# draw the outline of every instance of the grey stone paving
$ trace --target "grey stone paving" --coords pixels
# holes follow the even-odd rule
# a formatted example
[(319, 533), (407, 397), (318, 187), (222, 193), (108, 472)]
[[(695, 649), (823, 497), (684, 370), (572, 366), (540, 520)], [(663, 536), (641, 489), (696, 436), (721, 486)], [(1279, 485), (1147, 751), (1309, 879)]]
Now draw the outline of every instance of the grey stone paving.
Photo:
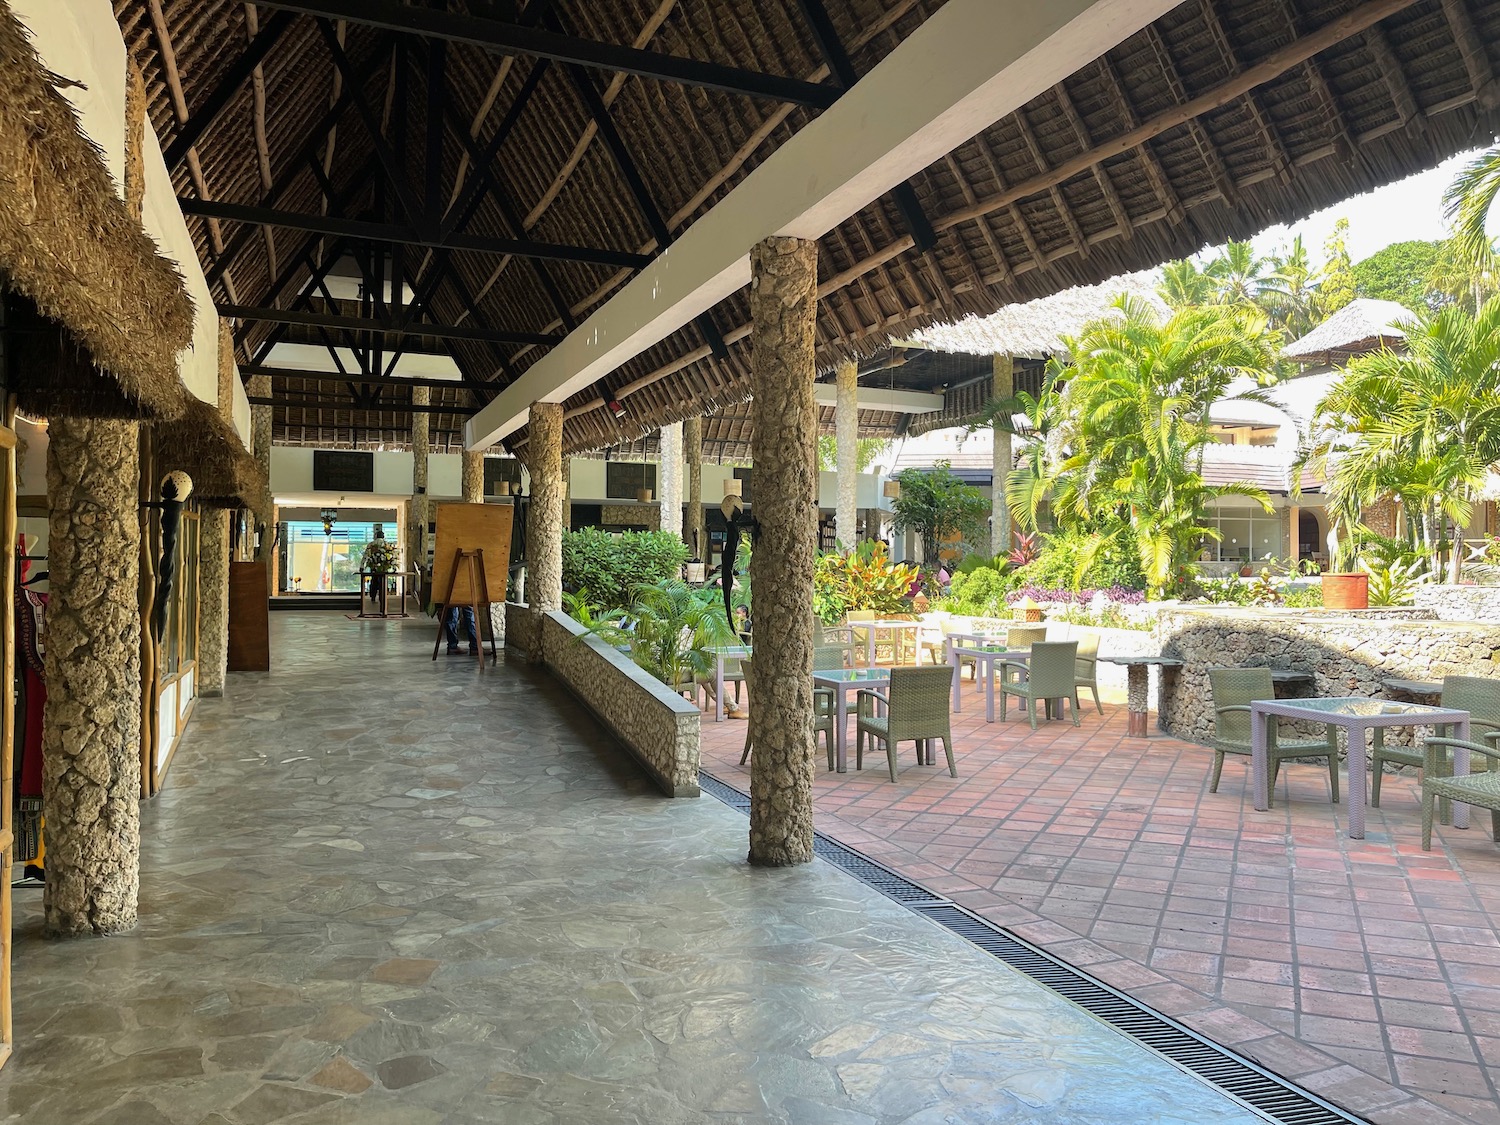
[(442, 1125), (634, 1122), (782, 1122), (794, 1125), (1153, 1122), (1201, 1125), (1259, 1120), (1233, 1102), (959, 940), (822, 863), (780, 872), (747, 867), (745, 818), (710, 799), (663, 800), (545, 675), (512, 664), (479, 676), (465, 659), (428, 660), (429, 626), (356, 624), (337, 614), (273, 615), (276, 672), (231, 677), (227, 698), (203, 701), (162, 796), (146, 809), (141, 929), (125, 938), (49, 944), (38, 937), (38, 892), (20, 892), (15, 972), (17, 1055), (0, 1075), (0, 1121), (197, 1125)]

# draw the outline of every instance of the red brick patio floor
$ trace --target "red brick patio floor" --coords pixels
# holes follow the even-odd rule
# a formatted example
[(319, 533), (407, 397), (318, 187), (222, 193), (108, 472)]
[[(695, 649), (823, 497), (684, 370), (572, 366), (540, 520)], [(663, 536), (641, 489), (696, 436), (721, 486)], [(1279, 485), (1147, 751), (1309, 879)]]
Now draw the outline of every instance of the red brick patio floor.
[[(1219, 793), (1209, 794), (1210, 750), (1158, 734), (1147, 740), (1126, 738), (1124, 708), (1085, 712), (1081, 729), (1055, 721), (1033, 734), (1023, 719), (987, 724), (981, 700), (965, 685), (965, 713), (954, 720), (959, 778), (949, 778), (945, 766), (918, 767), (911, 743), (902, 748), (899, 782), (889, 783), (883, 754), (856, 773), (851, 731), (848, 774), (828, 773), (820, 749), (815, 790), (816, 824), (822, 830), (1349, 1110), (1378, 1123), (1500, 1122), (1500, 849), (1489, 839), (1489, 817), (1476, 809), (1471, 830), (1439, 829), (1431, 853), (1421, 851), (1418, 788), (1411, 777), (1388, 778), (1363, 842), (1347, 838), (1344, 805), (1329, 805), (1325, 767), (1295, 764), (1283, 769), (1272, 812), (1254, 812), (1245, 758), (1228, 759)], [(738, 765), (746, 725), (704, 717), (703, 758), (705, 770), (747, 792), (749, 768)]]

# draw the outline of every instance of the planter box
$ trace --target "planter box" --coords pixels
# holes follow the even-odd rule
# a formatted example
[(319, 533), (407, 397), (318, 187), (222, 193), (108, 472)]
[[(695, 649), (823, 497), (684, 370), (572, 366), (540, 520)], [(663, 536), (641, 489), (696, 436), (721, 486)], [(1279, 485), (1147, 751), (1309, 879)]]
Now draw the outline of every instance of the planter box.
[(1322, 575), (1323, 606), (1328, 609), (1340, 610), (1363, 609), (1368, 608), (1368, 587), (1369, 575), (1362, 573), (1326, 573)]

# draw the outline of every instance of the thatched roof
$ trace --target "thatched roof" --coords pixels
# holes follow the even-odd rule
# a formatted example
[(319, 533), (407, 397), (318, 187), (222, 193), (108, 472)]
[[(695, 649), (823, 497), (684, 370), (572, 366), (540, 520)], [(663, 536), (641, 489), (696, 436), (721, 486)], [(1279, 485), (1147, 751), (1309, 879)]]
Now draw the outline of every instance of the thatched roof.
[[(1491, 77), (1500, 65), (1500, 0), (1203, 0), (1179, 6), (912, 178), (910, 189), (937, 242), (920, 253), (895, 198), (880, 198), (820, 239), (819, 356), (866, 355), (936, 320), (956, 321), (1140, 269), (1303, 215), (1436, 164), (1500, 128), (1500, 103)], [(183, 136), (185, 105), (196, 161), (173, 161), (179, 195), (319, 216), (336, 204), (346, 215), (397, 226), (430, 182), (444, 201), (459, 196), (466, 236), (528, 239), (649, 256), (702, 215), (818, 112), (805, 106), (618, 73), (612, 75), (450, 41), (443, 67), (434, 67), (428, 40), (352, 20), (339, 31), (346, 63), (334, 65), (333, 31), (302, 15), (275, 25), (270, 10), (229, 0), (114, 0), (126, 42), (145, 73), (151, 118), (169, 153)], [(566, 402), (565, 444), (579, 450), (633, 440), (663, 423), (742, 402), (748, 391), (748, 304), (742, 291)], [(827, 64), (798, 5), (746, 0), (553, 0), (551, 32), (797, 79), (824, 80)], [(403, 274), (431, 293), (430, 322), (556, 337), (587, 316), (634, 274), (630, 264), (516, 257), (452, 247), (406, 250)], [(310, 276), (305, 254), (321, 262), (340, 240), (284, 226), (272, 228), (193, 216), (189, 221), (217, 299), (248, 305), (292, 304)], [(299, 406), (277, 406), (277, 435), (372, 444), (405, 421), (403, 392), (372, 409), (339, 382), (317, 381)], [(942, 0), (825, 0), (829, 19), (857, 75), (866, 74), (941, 5)], [(551, 343), (444, 339), (474, 387), (437, 390), (434, 431), (455, 433), (462, 418), (538, 360)], [(319, 331), (254, 322), (239, 330), (242, 371), (271, 336), (317, 342)], [(438, 144), (426, 144), (427, 80), (442, 70), (449, 120)], [(349, 300), (302, 302), (309, 312), (367, 315)], [(253, 71), (236, 64), (275, 31)], [(604, 403), (624, 395), (630, 410), (618, 424)], [(378, 154), (364, 122), (382, 123)], [(195, 121), (205, 106), (222, 103), (223, 112)], [(367, 114), (347, 100), (359, 89)]]
[(1354, 355), (1384, 347), (1400, 346), (1406, 337), (1401, 325), (1414, 319), (1413, 311), (1398, 302), (1379, 299), (1357, 298), (1325, 320), (1304, 336), (1286, 345), (1282, 351), (1283, 357), (1309, 364), (1333, 364)]
[(162, 256), (117, 193), (100, 151), (82, 134), (73, 107), (55, 89), (57, 78), (46, 71), (10, 6), (0, 0), (0, 279), (23, 297), (21, 314), (30, 329), (45, 330), (49, 321), (65, 330), (68, 337), (37, 344), (22, 342), (33, 358), (57, 360), (61, 368), (56, 373), (27, 364), (15, 365), (26, 405), (48, 413), (61, 412), (171, 416), (183, 407), (176, 362), (177, 353), (189, 344), (194, 314), (177, 267)]
[(937, 324), (912, 334), (912, 342), (931, 350), (957, 354), (992, 355), (1045, 359), (1063, 351), (1063, 339), (1077, 336), (1086, 324), (1111, 314), (1115, 303), (1123, 294), (1151, 304), (1165, 319), (1171, 311), (1158, 292), (1159, 274), (1153, 270), (1123, 275), (1096, 285), (1073, 287), (1043, 298), (1005, 306), (987, 317), (970, 316), (953, 323)]
[(259, 509), (268, 491), (268, 483), (262, 470), (218, 408), (189, 395), (182, 416), (174, 420), (154, 424), (156, 460), (159, 473), (177, 470), (185, 471), (194, 481), (194, 496), (201, 505), (210, 507)]

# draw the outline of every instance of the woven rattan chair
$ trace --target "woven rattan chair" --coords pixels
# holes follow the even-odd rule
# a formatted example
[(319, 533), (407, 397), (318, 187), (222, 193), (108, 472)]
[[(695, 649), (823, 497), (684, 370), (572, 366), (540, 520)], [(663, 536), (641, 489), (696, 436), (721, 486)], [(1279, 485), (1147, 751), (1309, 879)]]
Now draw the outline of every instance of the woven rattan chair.
[[(1422, 785), (1422, 848), (1430, 851), (1435, 801), (1442, 800), (1448, 802), (1455, 801), (1490, 810), (1492, 838), (1500, 844), (1500, 730), (1491, 731), (1484, 736), (1489, 744), (1446, 737), (1430, 737), (1425, 740)], [(1471, 770), (1483, 763), (1489, 768), (1460, 777), (1452, 777), (1449, 762), (1451, 751), (1464, 746), (1471, 752)], [(1448, 692), (1445, 679), (1445, 698)]]
[(943, 743), (950, 775), (957, 778), (951, 731), (950, 705), (952, 684), (951, 668), (944, 667), (892, 668), (888, 692), (862, 688), (857, 695), (856, 766), (862, 770), (865, 736), (878, 741), (884, 742), (891, 782), (897, 781), (897, 744), (911, 739), (917, 743), (919, 764), (925, 761), (926, 746), (930, 740), (940, 738)]
[(1026, 648), (1038, 642), (1045, 642), (1047, 638), (1047, 628), (1045, 624), (1026, 624), (1024, 625), (1012, 625), (1007, 628), (1006, 644), (1007, 648)]
[(1097, 683), (1097, 665), (1099, 642), (1098, 633), (1088, 633), (1079, 637), (1075, 670), (1075, 681), (1078, 688), (1087, 687), (1092, 693), (1099, 714), (1103, 714)]
[[(1251, 703), (1275, 699), (1274, 685), (1269, 668), (1219, 668), (1210, 670), (1211, 697), (1215, 715), (1215, 734), (1209, 743), (1215, 754), (1210, 793), (1217, 791), (1226, 754), (1248, 755), (1252, 753)], [(1330, 725), (1324, 739), (1284, 741), (1279, 737), (1279, 722), (1269, 725), (1266, 734), (1268, 793), (1272, 800), (1281, 762), (1291, 758), (1327, 757), (1331, 800), (1336, 804), (1339, 799), (1338, 774), (1338, 746), (1336, 729)]]
[[(825, 647), (840, 646), (845, 654), (845, 666), (853, 668), (858, 665), (855, 637), (853, 629), (845, 625), (827, 625), (815, 618), (813, 630), (813, 642), (815, 647)], [(831, 668), (836, 665), (826, 665)]]
[(952, 615), (946, 611), (931, 611), (920, 615), (919, 619), (921, 626), (916, 635), (915, 642), (915, 664), (922, 665), (924, 652), (930, 655), (932, 664), (945, 664), (947, 657), (945, 641), (947, 634), (943, 626)]
[(846, 613), (844, 625), (849, 631), (856, 661), (868, 659), (870, 629), (860, 627), (861, 623), (875, 622), (877, 615), (873, 610), (851, 610)]
[(831, 670), (852, 667), (849, 650), (843, 644), (818, 644), (815, 637), (812, 666), (814, 670)]
[[(949, 638), (955, 636), (973, 635), (975, 628), (973, 617), (951, 616), (941, 621), (938, 625), (943, 636), (944, 650), (942, 654), (946, 660), (947, 654), (946, 648)], [(973, 658), (960, 657), (959, 662), (960, 676), (965, 666), (971, 670), (971, 678), (977, 678), (977, 664)]]
[(1000, 677), (996, 686), (1000, 693), (1000, 721), (1006, 720), (1008, 698), (1013, 695), (1024, 702), (1027, 717), (1033, 730), (1037, 729), (1036, 707), (1039, 701), (1045, 704), (1058, 701), (1058, 716), (1061, 716), (1061, 700), (1071, 700), (1073, 725), (1080, 726), (1076, 671), (1078, 641), (1049, 642), (1031, 642), (1029, 660), (1025, 662), (1004, 660), (998, 662), (995, 673)]
[[(830, 689), (813, 687), (813, 705), (814, 715), (813, 734), (815, 742), (819, 732), (824, 735), (829, 770), (836, 767), (834, 733), (836, 713), (834, 694)], [(746, 737), (739, 765), (745, 765), (752, 753), (755, 735), (755, 710), (753, 704), (747, 722)], [(753, 698), (754, 690), (751, 675), (751, 659), (743, 659), (741, 663), (741, 669)], [(814, 668), (819, 667), (815, 657)]]
[[(1500, 679), (1469, 676), (1446, 676), (1443, 682), (1441, 706), (1468, 711), (1471, 716), (1471, 736), (1476, 742), (1486, 739), (1494, 732), (1500, 732)], [(1425, 768), (1425, 752), (1414, 747), (1387, 747), (1384, 742), (1384, 729), (1376, 727), (1373, 738), (1371, 807), (1379, 807), (1384, 762), (1388, 761)], [(1488, 759), (1481, 758), (1474, 766), (1483, 768)], [(1444, 774), (1450, 773), (1445, 763), (1440, 763)]]

